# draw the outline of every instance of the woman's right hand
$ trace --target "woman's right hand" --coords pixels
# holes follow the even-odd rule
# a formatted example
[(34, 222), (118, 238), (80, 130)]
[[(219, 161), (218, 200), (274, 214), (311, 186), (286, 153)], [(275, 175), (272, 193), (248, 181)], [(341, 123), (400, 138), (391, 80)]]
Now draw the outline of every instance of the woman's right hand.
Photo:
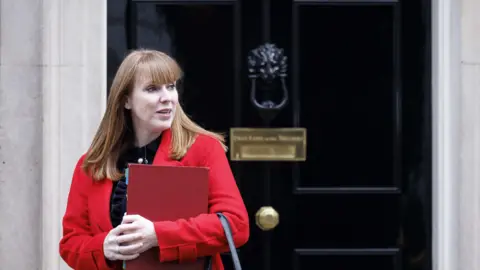
[(104, 255), (106, 259), (111, 261), (120, 260), (131, 260), (137, 258), (141, 249), (142, 245), (142, 241), (137, 241), (142, 239), (143, 236), (139, 233), (129, 233), (139, 228), (137, 224), (129, 223), (131, 224), (122, 224), (111, 230), (106, 237), (103, 244)]

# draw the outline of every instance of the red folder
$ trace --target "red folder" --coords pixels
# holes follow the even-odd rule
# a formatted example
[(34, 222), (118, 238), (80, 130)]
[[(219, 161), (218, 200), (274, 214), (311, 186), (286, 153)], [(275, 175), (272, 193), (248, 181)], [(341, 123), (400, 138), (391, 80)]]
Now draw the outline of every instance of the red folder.
[[(134, 164), (130, 164), (128, 174), (127, 214), (138, 214), (152, 221), (174, 221), (178, 219), (186, 219), (208, 212), (208, 168), (192, 167), (180, 167)], [(126, 270), (205, 270), (205, 259), (200, 259), (191, 263), (184, 263), (180, 264), (176, 262), (160, 263), (159, 258), (159, 248), (157, 247), (144, 252), (136, 259), (126, 262)]]

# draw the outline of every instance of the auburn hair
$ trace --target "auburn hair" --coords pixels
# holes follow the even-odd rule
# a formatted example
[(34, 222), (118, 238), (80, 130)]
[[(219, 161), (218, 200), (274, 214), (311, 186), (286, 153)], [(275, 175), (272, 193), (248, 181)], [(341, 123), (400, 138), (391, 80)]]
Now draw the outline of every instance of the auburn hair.
[[(154, 50), (138, 49), (129, 53), (120, 65), (113, 80), (107, 102), (106, 110), (83, 162), (82, 166), (85, 172), (89, 173), (94, 180), (101, 180), (106, 178), (116, 181), (124, 175), (117, 168), (117, 163), (123, 150), (133, 144), (134, 136), (130, 111), (124, 108), (127, 97), (133, 89), (136, 80), (140, 77), (149, 79), (155, 85), (162, 85), (177, 82), (182, 76), (182, 71), (179, 65), (173, 58), (162, 52)], [(178, 102), (171, 128), (170, 158), (177, 160), (181, 159), (194, 142), (197, 135), (202, 134), (213, 137), (218, 140), (226, 152), (225, 140), (223, 135), (208, 131), (199, 126), (188, 117)]]

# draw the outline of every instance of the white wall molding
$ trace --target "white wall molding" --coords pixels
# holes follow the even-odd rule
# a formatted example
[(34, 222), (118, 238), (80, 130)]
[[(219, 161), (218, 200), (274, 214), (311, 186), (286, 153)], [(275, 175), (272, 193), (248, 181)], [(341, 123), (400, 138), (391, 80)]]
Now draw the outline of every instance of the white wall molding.
[(42, 270), (69, 269), (59, 256), (58, 249), (58, 243), (61, 237), (61, 219), (64, 212), (74, 166), (80, 156), (88, 147), (105, 109), (106, 99), (106, 33), (107, 16), (106, 0), (75, 0), (71, 1), (55, 0), (43, 0), (43, 7), (43, 109), (44, 120), (43, 137), (43, 192), (42, 205), (43, 213)]
[(480, 214), (480, 81), (480, 38), (478, 31), (480, 24), (480, 2), (476, 0), (438, 0), (433, 2), (433, 94), (433, 165), (433, 232), (434, 270), (480, 269)]
[(460, 99), (460, 8), (459, 1), (453, 0), (432, 0), (432, 7), (432, 97), (433, 151), (432, 156), (433, 172), (432, 187), (433, 207), (432, 211), (433, 239), (432, 247), (433, 257), (433, 270), (450, 270), (463, 269), (457, 267), (459, 262), (458, 237), (458, 187), (457, 182), (460, 178), (460, 132), (461, 128)]

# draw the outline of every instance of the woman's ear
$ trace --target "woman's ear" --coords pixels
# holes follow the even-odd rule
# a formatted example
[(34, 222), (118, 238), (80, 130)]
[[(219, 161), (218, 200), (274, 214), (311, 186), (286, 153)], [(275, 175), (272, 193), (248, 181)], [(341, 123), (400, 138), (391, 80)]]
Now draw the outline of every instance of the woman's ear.
[(125, 106), (124, 104), (125, 109), (130, 110), (131, 108), (131, 104), (130, 99), (128, 96), (125, 102)]

